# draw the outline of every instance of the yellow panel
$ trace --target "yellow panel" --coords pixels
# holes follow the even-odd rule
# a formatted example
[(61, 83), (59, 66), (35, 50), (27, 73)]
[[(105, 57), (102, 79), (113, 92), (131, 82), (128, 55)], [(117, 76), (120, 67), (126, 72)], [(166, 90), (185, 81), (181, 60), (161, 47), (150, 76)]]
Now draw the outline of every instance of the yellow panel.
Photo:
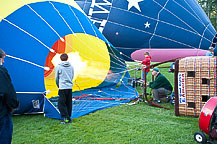
[[(12, 13), (18, 9), (22, 7), (26, 4), (28, 4), (40, 2), (44, 2), (47, 0), (0, 0), (0, 21), (4, 18), (5, 18)], [(75, 0), (49, 0), (52, 2), (58, 2), (67, 4), (72, 6), (76, 8), (82, 12), (84, 13), (77, 4), (77, 3), (73, 1)]]
[[(80, 33), (76, 35), (72, 34), (65, 36), (66, 45), (65, 49), (65, 53), (69, 55), (69, 59), (70, 63), (74, 66), (75, 70), (75, 74), (73, 82), (74, 83), (73, 90), (74, 91), (82, 90), (87, 89), (92, 87), (96, 87), (102, 83), (105, 79), (107, 75), (110, 68), (110, 58), (107, 46), (104, 41), (101, 40), (96, 37), (82, 33)], [(49, 76), (45, 77), (45, 84), (46, 90), (50, 90), (52, 92), (46, 96), (48, 98), (57, 96), (58, 92), (58, 89), (55, 83), (55, 75), (54, 70)], [(72, 60), (71, 58), (70, 60), (70, 56), (72, 56)], [(77, 55), (79, 57), (76, 59)], [(73, 59), (74, 56), (75, 59)], [(59, 54), (58, 57), (59, 59)]]

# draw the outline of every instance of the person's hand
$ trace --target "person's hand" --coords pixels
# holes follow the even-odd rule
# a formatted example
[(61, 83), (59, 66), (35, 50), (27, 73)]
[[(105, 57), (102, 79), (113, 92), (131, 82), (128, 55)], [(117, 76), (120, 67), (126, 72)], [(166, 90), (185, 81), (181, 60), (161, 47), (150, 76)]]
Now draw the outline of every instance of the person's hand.
[(146, 84), (148, 87), (149, 83), (149, 82), (147, 82)]
[(143, 61), (135, 60), (133, 61), (137, 62), (141, 62)]

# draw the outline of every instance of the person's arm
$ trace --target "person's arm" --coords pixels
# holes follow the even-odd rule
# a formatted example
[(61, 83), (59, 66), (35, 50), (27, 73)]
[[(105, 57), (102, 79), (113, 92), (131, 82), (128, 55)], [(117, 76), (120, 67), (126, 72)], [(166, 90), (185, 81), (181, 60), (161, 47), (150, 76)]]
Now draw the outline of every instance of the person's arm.
[(134, 61), (138, 63), (134, 64), (135, 65), (141, 65), (142, 63), (142, 61), (134, 60)]
[(72, 80), (73, 82), (74, 74), (74, 67), (72, 67)]
[(59, 68), (57, 66), (55, 69), (55, 79), (57, 87), (59, 88)]
[(141, 63), (137, 63), (133, 65), (136, 65), (134, 66), (141, 65)]
[(146, 65), (147, 61), (145, 58), (141, 63), (141, 64)]
[(160, 84), (161, 85), (163, 78), (161, 77), (157, 78), (155, 81), (151, 82), (150, 82), (148, 86), (153, 89), (155, 88), (159, 88)]
[(16, 94), (15, 90), (12, 84), (11, 83), (10, 89), (10, 93), (7, 95), (5, 95), (7, 108), (8, 108), (9, 112), (14, 112), (14, 111), (19, 105), (19, 101)]
[(142, 61), (137, 60), (133, 60), (136, 62), (141, 63)]
[(13, 110), (19, 106), (19, 102), (17, 97), (16, 92), (14, 88), (9, 75), (6, 69), (2, 67), (0, 70), (0, 94), (4, 97), (5, 101), (5, 103), (9, 112), (13, 112)]

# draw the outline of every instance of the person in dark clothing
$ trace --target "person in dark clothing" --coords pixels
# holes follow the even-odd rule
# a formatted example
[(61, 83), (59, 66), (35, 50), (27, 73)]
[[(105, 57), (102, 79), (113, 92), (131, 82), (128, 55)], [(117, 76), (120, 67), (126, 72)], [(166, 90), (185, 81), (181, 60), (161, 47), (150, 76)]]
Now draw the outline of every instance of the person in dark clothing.
[(14, 88), (12, 84), (11, 79), (7, 70), (2, 64), (4, 63), (4, 59), (6, 55), (4, 51), (1, 48), (0, 50), (0, 144), (10, 144), (12, 140), (13, 131), (12, 112), (19, 106), (19, 102)]
[(74, 69), (72, 65), (67, 61), (68, 59), (68, 55), (65, 53), (64, 53), (60, 56), (61, 62), (55, 69), (55, 75), (56, 85), (58, 86), (59, 90), (58, 94), (59, 96), (58, 103), (58, 107), (62, 118), (64, 118), (64, 120), (60, 123), (62, 124), (71, 123), (72, 104), (72, 89), (73, 85)]
[(166, 96), (172, 93), (173, 88), (168, 79), (160, 73), (158, 68), (154, 67), (152, 71), (152, 75), (155, 76), (155, 81), (149, 83), (148, 86), (153, 89), (153, 94), (154, 102), (156, 103), (160, 103), (161, 101), (162, 100), (166, 102), (170, 101), (168, 100), (170, 99)]

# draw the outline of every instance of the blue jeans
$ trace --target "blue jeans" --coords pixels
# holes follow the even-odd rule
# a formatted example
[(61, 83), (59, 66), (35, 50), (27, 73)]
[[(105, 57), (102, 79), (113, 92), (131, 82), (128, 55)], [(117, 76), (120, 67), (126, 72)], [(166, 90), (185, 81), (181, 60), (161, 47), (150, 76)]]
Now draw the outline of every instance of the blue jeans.
[(2, 118), (0, 120), (0, 144), (11, 144), (13, 131), (13, 124), (11, 116), (11, 114), (8, 114), (6, 115)]
[[(145, 71), (142, 71), (142, 78), (144, 81), (145, 77), (144, 74), (145, 76)], [(149, 72), (146, 72), (146, 77), (148, 73)]]

